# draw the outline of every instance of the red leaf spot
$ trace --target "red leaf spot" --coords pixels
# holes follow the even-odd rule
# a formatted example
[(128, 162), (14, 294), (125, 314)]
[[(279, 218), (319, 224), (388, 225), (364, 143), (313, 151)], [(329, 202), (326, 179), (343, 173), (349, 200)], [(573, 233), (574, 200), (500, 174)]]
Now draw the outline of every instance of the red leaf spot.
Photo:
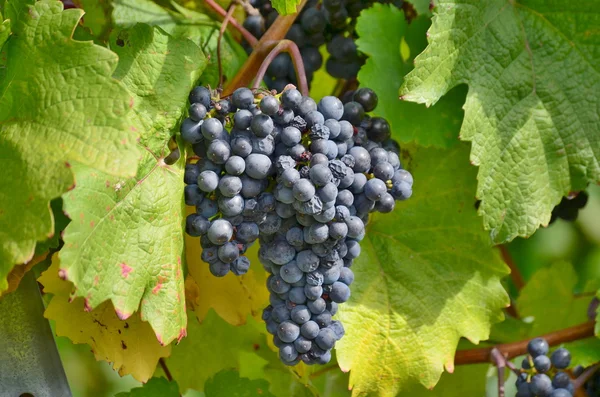
[(133, 108), (134, 104), (134, 98), (132, 97), (130, 97), (129, 106), (131, 108)]
[(133, 269), (124, 263), (120, 263), (119, 265), (121, 268), (121, 273), (123, 278), (127, 278), (129, 274)]
[(84, 309), (87, 313), (88, 312), (92, 311), (92, 308), (89, 303), (89, 296), (84, 299)]
[(65, 162), (65, 166), (68, 168), (71, 168), (71, 166), (69, 162)]
[(95, 222), (93, 221), (90, 222), (90, 227), (94, 228), (93, 227), (95, 226)]
[(97, 274), (94, 278), (94, 286), (97, 286), (99, 283), (99, 277)]
[(158, 293), (162, 287), (162, 283), (159, 282), (152, 290), (153, 295), (154, 294), (158, 294)]
[(67, 279), (67, 269), (59, 269), (58, 275), (61, 279), (66, 281)]
[(106, 210), (107, 212), (111, 210), (111, 207), (110, 206), (106, 206)]
[(160, 334), (156, 334), (157, 339), (161, 346), (165, 346), (164, 341), (161, 335)]

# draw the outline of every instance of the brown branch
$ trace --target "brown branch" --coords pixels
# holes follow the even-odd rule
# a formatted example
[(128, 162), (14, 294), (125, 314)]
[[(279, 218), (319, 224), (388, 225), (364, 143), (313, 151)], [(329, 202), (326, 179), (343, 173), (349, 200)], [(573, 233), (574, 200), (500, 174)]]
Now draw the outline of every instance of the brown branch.
[(173, 381), (173, 378), (169, 370), (163, 357), (162, 356), (159, 360), (159, 363), (169, 382)]
[[(252, 34), (241, 25), (240, 25), (238, 21), (231, 17), (230, 23), (234, 28), (240, 32), (243, 37), (253, 48), (257, 45), (258, 41)], [(227, 12), (214, 0), (205, 0), (206, 4), (212, 9), (220, 15), (226, 18)]]
[[(224, 90), (223, 96), (228, 96), (236, 89), (240, 87), (247, 87), (254, 79), (263, 61), (272, 49), (276, 46), (278, 42), (284, 38), (295, 20), (296, 15), (287, 15), (285, 16), (278, 16), (276, 20), (261, 38), (242, 67), (234, 77), (227, 85)], [(301, 11), (307, 0), (303, 0), (297, 7), (297, 12)], [(214, 0), (205, 0), (209, 2)]]
[(520, 291), (524, 287), (525, 283), (524, 279), (506, 246), (503, 244), (498, 246), (501, 253), (502, 258), (506, 264), (507, 264), (511, 271), (510, 275), (512, 280), (516, 287)]
[(289, 53), (295, 68), (300, 92), (306, 96), (309, 94), (308, 84), (305, 69), (300, 51), (297, 46), (293, 41), (284, 39), (279, 42), (269, 53), (260, 66), (254, 79), (253, 90), (258, 89), (269, 66), (276, 56), (285, 51)]
[[(527, 345), (530, 339), (516, 342), (498, 345), (494, 347), (472, 349), (466, 350), (461, 350), (456, 352), (455, 361), (455, 365), (460, 365), (481, 363), (490, 362), (491, 353), (494, 348), (498, 349), (507, 359), (510, 359), (527, 353)], [(542, 336), (548, 342), (550, 346), (594, 336), (595, 321), (590, 321), (579, 325), (550, 333)]]
[(223, 36), (227, 26), (230, 20), (232, 20), (232, 15), (236, 8), (236, 4), (232, 3), (229, 8), (222, 23), (219, 33), (217, 44), (217, 57), (219, 78), (218, 89), (221, 90), (223, 86), (223, 71), (222, 62), (221, 45)]

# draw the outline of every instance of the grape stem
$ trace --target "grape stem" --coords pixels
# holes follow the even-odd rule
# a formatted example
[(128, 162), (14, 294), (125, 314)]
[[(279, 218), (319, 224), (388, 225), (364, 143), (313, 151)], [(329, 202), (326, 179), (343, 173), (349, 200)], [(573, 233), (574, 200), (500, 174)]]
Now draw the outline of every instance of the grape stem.
[(506, 246), (503, 244), (498, 246), (503, 260), (510, 269), (511, 273), (510, 272), (511, 278), (516, 288), (520, 291), (524, 287), (525, 283), (524, 279)]
[[(230, 23), (243, 37), (253, 48), (258, 44), (258, 40), (247, 30), (241, 25), (233, 18), (231, 18)], [(205, 3), (212, 9), (220, 15), (226, 18), (227, 12), (214, 0), (205, 0)]]
[[(527, 345), (530, 339), (504, 344), (500, 344), (494, 347), (470, 349), (457, 351), (455, 357), (454, 365), (461, 365), (483, 363), (493, 361), (492, 352), (496, 348), (507, 360), (527, 353)], [(575, 326), (550, 333), (541, 336), (552, 346), (567, 342), (569, 342), (594, 336), (595, 321), (590, 321)]]
[(498, 386), (498, 397), (505, 397), (505, 388), (504, 386), (505, 382), (504, 378), (507, 361), (503, 354), (496, 348), (493, 348), (490, 353), (490, 356), (497, 368)]
[(236, 4), (232, 2), (227, 12), (221, 25), (217, 42), (217, 57), (219, 77), (219, 83), (218, 87), (220, 91), (223, 86), (223, 79), (224, 79), (222, 63), (222, 52), (221, 54), (222, 39), (227, 26), (230, 20), (233, 20), (232, 15), (236, 8)]
[(162, 356), (159, 360), (159, 363), (166, 377), (169, 382), (173, 381), (173, 378), (166, 364), (166, 362)]
[(309, 94), (308, 86), (305, 69), (299, 48), (293, 41), (284, 39), (278, 42), (272, 49), (262, 62), (254, 80), (253, 88), (254, 90), (258, 89), (266, 73), (268, 67), (278, 54), (285, 51), (289, 53), (295, 69), (300, 92), (306, 96)]
[(600, 363), (598, 363), (588, 368), (579, 376), (573, 381), (573, 385), (576, 391), (580, 388), (597, 372), (600, 367)]
[[(263, 61), (272, 49), (276, 46), (278, 42), (284, 38), (296, 19), (296, 14), (293, 15), (279, 16), (258, 42), (242, 67), (230, 82), (229, 81), (223, 92), (223, 96), (228, 96), (232, 94), (235, 89), (242, 87), (247, 87), (254, 79)], [(299, 13), (307, 2), (304, 0), (297, 6), (297, 12)], [(207, 2), (215, 0), (204, 0)]]

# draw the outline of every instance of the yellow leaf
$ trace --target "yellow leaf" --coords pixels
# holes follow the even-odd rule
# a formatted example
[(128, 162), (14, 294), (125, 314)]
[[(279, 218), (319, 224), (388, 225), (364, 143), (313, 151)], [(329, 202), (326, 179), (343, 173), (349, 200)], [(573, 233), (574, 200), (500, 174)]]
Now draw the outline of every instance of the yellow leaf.
[(113, 363), (113, 368), (118, 371), (120, 375), (130, 374), (139, 381), (146, 382), (153, 374), (160, 358), (169, 356), (171, 352), (171, 346), (161, 346), (149, 324), (141, 320), (138, 312), (123, 322), (118, 318), (111, 302), (104, 302), (92, 311), (87, 311), (84, 299), (78, 298), (71, 301), (72, 284), (59, 278), (59, 270), (60, 262), (56, 253), (52, 259), (52, 264), (48, 270), (43, 273), (38, 280), (44, 287), (44, 292), (54, 294), (43, 316), (54, 321), (56, 325), (55, 330), (57, 335), (67, 337), (77, 344), (87, 344), (91, 346), (97, 360), (103, 360)]
[(238, 277), (231, 273), (224, 277), (219, 278), (212, 275), (209, 270), (208, 265), (201, 260), (201, 250), (199, 239), (186, 235), (186, 255), (189, 275), (186, 281), (186, 298), (189, 306), (194, 310), (199, 321), (203, 321), (210, 308), (215, 310), (219, 316), (232, 325), (245, 325), (248, 315), (260, 319), (263, 308), (268, 305), (268, 291), (266, 287), (266, 280), (267, 276), (258, 259), (258, 242), (253, 245), (246, 254), (250, 260), (251, 266), (247, 274)]

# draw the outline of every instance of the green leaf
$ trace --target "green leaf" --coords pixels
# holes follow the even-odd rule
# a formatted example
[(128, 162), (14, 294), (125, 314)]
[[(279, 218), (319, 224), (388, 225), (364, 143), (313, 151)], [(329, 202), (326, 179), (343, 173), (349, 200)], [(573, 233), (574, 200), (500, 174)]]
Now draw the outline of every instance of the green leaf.
[(49, 238), (36, 244), (35, 251), (35, 255), (40, 255), (52, 249), (57, 249), (61, 243), (59, 242), (61, 233), (67, 226), (70, 222), (70, 219), (63, 213), (63, 202), (62, 198), (58, 198), (51, 201), (50, 204), (54, 220), (54, 234)]
[(271, 2), (273, 7), (280, 15), (284, 15), (295, 14), (297, 11), (297, 7), (301, 1), (299, 0), (272, 0)]
[(112, 27), (111, 24), (111, 18), (112, 6), (110, 1), (106, 0), (74, 0), (74, 2), (77, 6), (85, 11), (85, 15), (81, 25), (86, 28), (93, 37), (101, 41), (106, 41)]
[(7, 288), (5, 276), (15, 264), (29, 260), (33, 255), (36, 242), (53, 234), (54, 222), (48, 202), (74, 186), (73, 175), (70, 168), (72, 164), (83, 164), (104, 173), (120, 176), (134, 175), (140, 153), (135, 146), (136, 134), (129, 123), (129, 95), (124, 87), (111, 76), (118, 59), (113, 52), (88, 42), (78, 42), (71, 39), (71, 35), (82, 14), (81, 10), (62, 11), (62, 2), (42, 0), (29, 7), (9, 2), (5, 4), (6, 15), (11, 17), (13, 34), (2, 49), (7, 58), (0, 86), (0, 155), (5, 171), (0, 176), (0, 185), (6, 194), (0, 195), (0, 290)]
[(517, 310), (522, 318), (533, 317), (531, 335), (539, 335), (579, 324), (587, 321), (587, 309), (590, 298), (574, 297), (573, 290), (577, 282), (577, 276), (570, 263), (560, 262), (536, 272), (522, 290), (516, 302)]
[[(10, 21), (8, 20), (4, 20), (0, 25), (0, 49), (2, 48), (4, 44), (8, 39), (11, 33), (10, 25)], [(2, 21), (2, 17), (0, 13), (0, 21)]]
[[(466, 94), (465, 86), (454, 90), (433, 109), (429, 109), (424, 106), (399, 100), (398, 93), (404, 77), (413, 67), (414, 57), (426, 47), (425, 33), (430, 23), (428, 18), (421, 16), (408, 25), (401, 10), (393, 6), (375, 3), (372, 7), (362, 12), (357, 23), (357, 31), (360, 37), (357, 41), (358, 49), (369, 56), (365, 64), (361, 69), (358, 76), (361, 85), (375, 90), (379, 97), (378, 106), (374, 113), (387, 119), (390, 123), (395, 137), (403, 142), (414, 141), (425, 146), (450, 147), (458, 142), (457, 138), (463, 115), (461, 108)], [(410, 52), (404, 58), (401, 54), (401, 46)]]
[(541, 225), (549, 224), (552, 208), (570, 191), (578, 191), (600, 178), (600, 143), (597, 132), (600, 128), (597, 93), (600, 88), (600, 73), (597, 67), (600, 61), (600, 40), (596, 30), (600, 18), (596, 12), (600, 4), (599, 0), (563, 3), (532, 0), (518, 2), (502, 0), (481, 1), (465, 0), (439, 0), (429, 35), (429, 47), (415, 59), (416, 68), (406, 78), (401, 91), (404, 100), (432, 105), (454, 86), (465, 83), (469, 85), (461, 137), (472, 142), (471, 162), (479, 167), (477, 196), (482, 199), (480, 210), (485, 225), (495, 242), (507, 242), (518, 236), (529, 236)]
[(572, 368), (578, 365), (585, 367), (587, 367), (600, 362), (600, 340), (596, 337), (592, 337), (564, 344), (564, 347), (568, 349), (571, 354), (572, 358), (570, 366)]
[(233, 396), (240, 397), (276, 397), (268, 391), (269, 387), (269, 383), (265, 380), (261, 379), (257, 380), (251, 380), (247, 378), (241, 378), (237, 371), (230, 370), (226, 370), (218, 373), (206, 382), (205, 389), (205, 393), (206, 397), (229, 397)]
[(147, 383), (140, 387), (132, 389), (128, 392), (117, 393), (115, 397), (180, 397), (179, 389), (176, 382), (170, 382), (164, 378), (155, 378), (150, 379)]
[[(264, 325), (258, 323), (250, 317), (244, 326), (232, 326), (219, 317), (212, 309), (200, 324), (194, 317), (194, 313), (190, 313), (188, 328), (188, 337), (182, 340), (178, 345), (173, 347), (172, 354), (166, 361), (168, 367), (173, 377), (178, 383), (183, 391), (191, 388), (200, 391), (204, 391), (205, 381), (224, 369), (239, 369), (241, 373), (245, 372), (240, 358), (243, 353), (254, 353), (262, 350), (274, 355), (267, 347), (264, 334), (260, 329), (264, 329)], [(191, 372), (190, 368), (195, 368)]]
[(424, 15), (430, 14), (430, 4), (433, 3), (431, 0), (407, 0), (408, 3), (411, 3), (419, 15), (421, 15), (426, 14)]
[[(202, 75), (199, 83), (216, 87), (218, 82), (217, 42), (221, 23), (210, 18), (209, 16), (188, 10), (185, 15), (168, 11), (149, 0), (114, 0), (113, 5), (113, 18), (116, 25), (124, 27), (129, 27), (139, 22), (147, 23), (152, 26), (159, 26), (174, 37), (179, 38), (188, 38), (199, 46), (209, 59), (207, 68)], [(247, 56), (242, 48), (227, 31), (222, 39), (222, 53), (223, 75), (231, 79), (243, 64)]]
[(139, 145), (144, 149), (136, 177), (129, 179), (114, 178), (86, 167), (74, 167), (79, 187), (65, 196), (65, 209), (74, 221), (66, 229), (64, 237), (65, 245), (61, 251), (61, 271), (76, 287), (75, 294), (86, 299), (86, 304), (93, 308), (108, 299), (112, 301), (119, 317), (125, 320), (141, 307), (141, 318), (151, 324), (161, 344), (167, 344), (176, 338), (181, 339), (185, 334), (186, 324), (183, 264), (184, 249), (183, 234), (184, 213), (183, 192), (183, 173), (185, 162), (183, 156), (174, 165), (167, 165), (163, 159), (169, 154), (168, 143), (187, 105), (188, 93), (206, 63), (199, 48), (188, 39), (175, 39), (160, 29), (142, 25), (137, 25), (128, 31), (119, 33), (114, 45), (119, 52), (120, 62), (115, 74), (131, 92), (135, 126), (142, 134)]
[(361, 246), (362, 253), (353, 267), (356, 276), (351, 299), (340, 307), (340, 319), (348, 331), (337, 347), (339, 366), (344, 370), (350, 370), (350, 386), (356, 395), (394, 396), (412, 383), (420, 382), (427, 387), (434, 387), (445, 367), (452, 372), (454, 353), (459, 339), (464, 336), (474, 343), (488, 338), (491, 324), (503, 319), (502, 309), (510, 302), (499, 281), (508, 272), (482, 229), (473, 206), (474, 171), (467, 166), (468, 147), (461, 143), (450, 150), (420, 149), (414, 153), (412, 162), (415, 185), (413, 198), (404, 203), (398, 203), (393, 213), (373, 217)]
[(475, 365), (458, 366), (454, 373), (444, 373), (441, 377), (439, 382), (432, 390), (428, 390), (419, 385), (413, 385), (405, 392), (399, 394), (399, 397), (403, 396), (418, 397), (461, 397), (466, 396), (481, 397), (485, 396), (486, 384), (486, 376), (491, 366), (487, 364), (479, 364)]

